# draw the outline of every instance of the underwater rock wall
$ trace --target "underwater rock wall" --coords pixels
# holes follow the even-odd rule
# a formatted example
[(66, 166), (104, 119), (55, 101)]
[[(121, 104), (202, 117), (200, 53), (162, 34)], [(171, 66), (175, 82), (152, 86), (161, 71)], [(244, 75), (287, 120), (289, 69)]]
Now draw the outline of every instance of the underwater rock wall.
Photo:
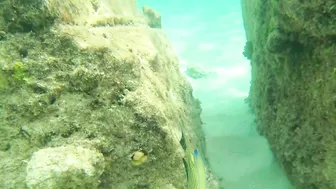
[(186, 187), (186, 175), (182, 160), (183, 150), (179, 143), (182, 127), (191, 144), (203, 153), (205, 149), (203, 132), (201, 126), (199, 101), (193, 98), (191, 86), (181, 74), (178, 65), (178, 60), (169, 41), (161, 29), (157, 29), (159, 16), (148, 18), (138, 12), (135, 0), (73, 0), (69, 1), (47, 0), (43, 1), (37, 0), (6, 0), (1, 2), (0, 15), (0, 181), (0, 188), (46, 188), (51, 189), (62, 188), (96, 188), (135, 189), (139, 188), (162, 189), (182, 189)]
[(268, 138), (272, 149), (279, 161), (287, 172), (289, 177), (298, 189), (329, 189), (336, 188), (336, 115), (336, 4), (334, 0), (317, 0), (311, 1), (289, 0), (285, 1), (271, 0), (242, 0), (243, 16), (247, 39), (244, 55), (251, 60), (252, 72), (252, 78), (249, 99), (249, 103), (256, 116), (259, 131)]

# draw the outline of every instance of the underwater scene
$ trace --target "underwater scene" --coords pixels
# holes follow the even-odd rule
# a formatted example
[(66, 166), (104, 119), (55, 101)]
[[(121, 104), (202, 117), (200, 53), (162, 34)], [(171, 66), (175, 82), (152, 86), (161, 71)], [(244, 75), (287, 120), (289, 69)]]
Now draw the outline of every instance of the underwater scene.
[(303, 1), (299, 0), (197, 0), (24, 0), (0, 0), (0, 189), (336, 189), (336, 0)]

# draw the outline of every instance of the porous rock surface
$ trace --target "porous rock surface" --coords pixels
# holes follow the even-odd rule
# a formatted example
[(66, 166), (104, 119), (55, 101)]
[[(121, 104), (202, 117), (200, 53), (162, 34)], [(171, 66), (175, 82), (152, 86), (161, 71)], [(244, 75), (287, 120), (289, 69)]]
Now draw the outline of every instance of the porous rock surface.
[(252, 74), (250, 93), (248, 101), (255, 115), (260, 132), (268, 138), (273, 151), (297, 189), (336, 189), (336, 95), (336, 2), (332, 0), (288, 0), (284, 1), (276, 0), (242, 0), (242, 8), (247, 40), (244, 55), (251, 60)]
[[(1, 2), (0, 15), (0, 145), (0, 188), (84, 188), (84, 186), (91, 188), (135, 189), (139, 188), (162, 189), (182, 189), (186, 187), (186, 175), (182, 160), (183, 150), (179, 143), (182, 128), (193, 146), (199, 148), (203, 155), (205, 150), (204, 137), (201, 127), (200, 114), (201, 110), (199, 101), (193, 98), (191, 86), (179, 71), (178, 60), (170, 43), (162, 30), (150, 27), (148, 20), (136, 8), (136, 2), (132, 0), (72, 0), (68, 1), (46, 0), (16, 1), (6, 0)], [(136, 151), (144, 151), (148, 157), (147, 161), (137, 167), (131, 163), (130, 156)]]

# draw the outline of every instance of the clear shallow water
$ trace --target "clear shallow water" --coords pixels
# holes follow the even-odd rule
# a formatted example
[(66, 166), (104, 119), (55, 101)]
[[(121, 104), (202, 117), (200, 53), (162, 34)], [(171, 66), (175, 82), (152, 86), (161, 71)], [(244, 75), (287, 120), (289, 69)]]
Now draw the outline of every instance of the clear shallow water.
[(189, 0), (184, 1), (178, 0), (155, 1), (151, 0), (138, 0), (139, 7), (143, 4), (148, 5), (161, 13), (163, 28), (172, 42), (180, 60), (182, 71), (189, 64), (197, 64), (214, 73), (211, 77), (195, 80), (189, 78), (194, 90), (194, 97), (201, 99), (203, 111), (201, 116), (204, 123), (204, 130), (206, 135), (209, 160), (213, 171), (216, 175), (223, 179), (223, 186), (227, 189), (293, 189), (284, 173), (276, 162), (265, 138), (258, 135), (255, 129), (254, 119), (244, 101), (248, 94), (250, 83), (250, 63), (241, 55), (245, 44), (245, 35), (241, 15), (240, 0), (200, 0), (196, 3)]

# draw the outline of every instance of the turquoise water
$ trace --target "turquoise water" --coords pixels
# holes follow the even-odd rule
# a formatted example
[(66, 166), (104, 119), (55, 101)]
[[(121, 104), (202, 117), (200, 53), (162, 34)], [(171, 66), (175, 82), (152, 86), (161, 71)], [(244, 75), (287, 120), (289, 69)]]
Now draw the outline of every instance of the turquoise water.
[(209, 160), (213, 171), (217, 176), (223, 179), (222, 185), (227, 189), (293, 189), (286, 176), (274, 159), (273, 155), (265, 138), (257, 134), (254, 123), (254, 119), (244, 101), (248, 94), (250, 83), (250, 63), (241, 55), (245, 44), (245, 35), (241, 13), (240, 1), (210, 0), (188, 1), (174, 0), (168, 1), (138, 0), (139, 7), (143, 4), (147, 5), (160, 12), (162, 16), (162, 22), (163, 28), (170, 39), (180, 59), (181, 72), (185, 70), (187, 65), (192, 64), (198, 65), (206, 71), (213, 73), (209, 77), (196, 80), (188, 78), (194, 89), (194, 96), (201, 100), (203, 111), (201, 116), (204, 123), (203, 129), (206, 135)]

